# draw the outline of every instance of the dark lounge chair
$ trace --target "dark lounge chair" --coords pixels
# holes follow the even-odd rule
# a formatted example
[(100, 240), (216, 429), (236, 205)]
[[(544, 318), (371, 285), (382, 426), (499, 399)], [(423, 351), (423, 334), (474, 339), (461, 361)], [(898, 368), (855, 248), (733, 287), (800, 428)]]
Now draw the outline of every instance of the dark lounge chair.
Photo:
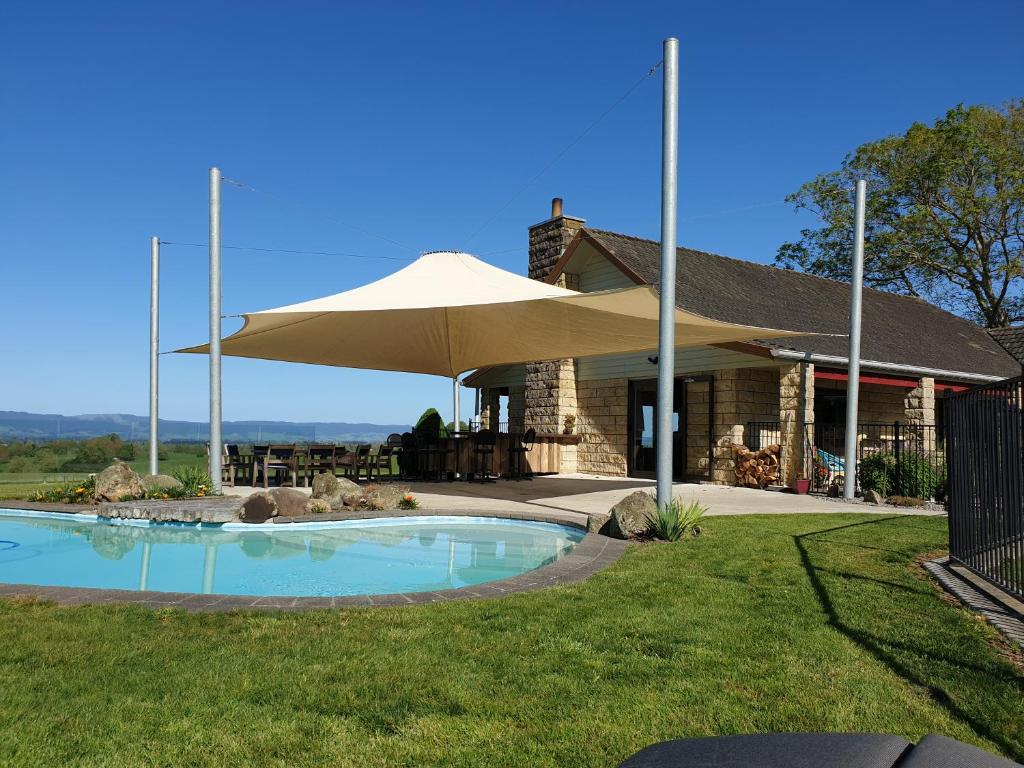
[(296, 446), (292, 445), (268, 445), (262, 455), (256, 454), (254, 449), (254, 485), (262, 479), (263, 487), (268, 489), (271, 472), (278, 478), (279, 485), (282, 472), (290, 476), (292, 487), (298, 487), (298, 477), (302, 474), (305, 485), (305, 477), (302, 471), (299, 455)]
[(882, 734), (795, 733), (746, 735), (684, 739), (664, 742), (647, 747), (621, 763), (619, 768), (1023, 768), (1018, 764), (980, 749), (939, 735), (928, 735), (916, 746), (902, 737)]

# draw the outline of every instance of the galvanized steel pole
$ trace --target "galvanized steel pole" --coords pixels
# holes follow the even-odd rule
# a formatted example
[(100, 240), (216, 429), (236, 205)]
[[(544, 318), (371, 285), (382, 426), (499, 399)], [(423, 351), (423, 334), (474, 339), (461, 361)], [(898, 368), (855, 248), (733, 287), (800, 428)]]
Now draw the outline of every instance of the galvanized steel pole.
[(210, 270), (210, 294), (209, 393), (209, 470), (214, 492), (220, 492), (222, 487), (221, 388), (221, 171), (214, 166), (210, 171), (209, 203), (210, 207), (209, 240)]
[(859, 385), (864, 247), (865, 225), (866, 180), (857, 180), (856, 189), (855, 219), (851, 280), (850, 333), (849, 338), (845, 444), (844, 461), (844, 498), (851, 501), (855, 496), (857, 473), (857, 461)]
[(159, 238), (154, 236), (151, 240), (151, 297), (150, 320), (150, 378), (149, 401), (149, 474), (154, 475), (159, 474), (158, 436), (159, 344), (159, 273), (160, 243)]
[(453, 432), (456, 432), (460, 430), (460, 383), (458, 378), (456, 375), (453, 379), (453, 409), (454, 413), (453, 422)]
[(674, 366), (675, 348), (677, 184), (678, 145), (678, 39), (669, 38), (664, 41), (662, 183), (661, 274), (659, 319), (658, 392), (656, 430), (656, 482), (658, 507), (664, 507), (672, 500), (673, 458)]

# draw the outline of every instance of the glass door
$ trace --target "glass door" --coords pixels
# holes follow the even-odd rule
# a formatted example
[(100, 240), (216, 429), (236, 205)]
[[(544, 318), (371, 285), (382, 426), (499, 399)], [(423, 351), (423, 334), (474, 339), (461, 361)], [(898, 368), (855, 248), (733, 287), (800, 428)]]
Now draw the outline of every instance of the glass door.
[[(627, 457), (629, 476), (654, 479), (656, 473), (657, 411), (657, 380), (652, 380), (630, 381), (628, 421), (628, 437), (629, 453)], [(685, 412), (685, 385), (677, 379), (674, 387), (673, 432), (673, 479), (682, 479), (685, 462), (685, 431), (682, 424), (681, 414)]]

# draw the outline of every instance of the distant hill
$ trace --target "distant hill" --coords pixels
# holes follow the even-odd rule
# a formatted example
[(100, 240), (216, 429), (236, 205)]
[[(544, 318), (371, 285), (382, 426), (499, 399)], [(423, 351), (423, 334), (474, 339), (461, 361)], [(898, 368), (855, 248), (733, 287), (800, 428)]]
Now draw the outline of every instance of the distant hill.
[[(41, 414), (0, 410), (0, 440), (28, 439), (41, 440), (88, 438), (114, 433), (126, 440), (148, 440), (148, 417), (124, 414), (91, 414), (70, 416), (58, 414)], [(371, 442), (381, 441), (391, 433), (409, 431), (411, 425), (331, 422), (239, 421), (225, 421), (222, 425), (223, 439), (227, 442)], [(207, 441), (209, 433), (208, 422), (159, 420), (160, 442), (190, 442)]]

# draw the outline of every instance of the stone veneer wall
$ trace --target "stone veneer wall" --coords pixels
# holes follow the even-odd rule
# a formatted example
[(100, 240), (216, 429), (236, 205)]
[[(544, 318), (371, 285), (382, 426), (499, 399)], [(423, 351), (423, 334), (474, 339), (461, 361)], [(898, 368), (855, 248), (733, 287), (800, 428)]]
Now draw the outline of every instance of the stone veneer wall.
[[(524, 424), (540, 433), (559, 433), (563, 430), (565, 416), (577, 414), (576, 367), (574, 359), (559, 360), (526, 364)], [(544, 280), (561, 257), (565, 249), (585, 222), (581, 219), (564, 216), (558, 216), (529, 228), (529, 256), (528, 275), (531, 279)], [(578, 275), (564, 273), (558, 277), (557, 285), (575, 290), (579, 287)], [(563, 452), (562, 472), (576, 471), (573, 450)]]
[(577, 381), (577, 430), (581, 437), (577, 450), (577, 470), (581, 472), (624, 477), (627, 473), (627, 409), (628, 383), (626, 379)]
[[(745, 444), (747, 423), (754, 421), (778, 421), (780, 410), (780, 370), (774, 367), (728, 369), (710, 372), (715, 376), (715, 423), (714, 464), (711, 475), (712, 483), (735, 484), (734, 462), (731, 448), (735, 444)], [(691, 429), (690, 439), (704, 454), (701, 459), (695, 459), (695, 472), (705, 471), (707, 466), (706, 441), (703, 430), (698, 437)]]
[[(904, 387), (862, 383), (859, 388), (858, 407), (858, 422), (863, 423), (877, 423), (910, 422), (934, 424), (934, 380), (929, 379), (925, 389), (920, 386), (912, 391)], [(815, 387), (820, 390), (846, 391), (846, 381), (818, 380)]]
[(780, 443), (782, 448), (782, 471), (780, 482), (785, 485), (800, 477), (809, 478), (812, 470), (806, 448), (807, 426), (814, 423), (815, 378), (813, 364), (797, 362), (782, 367), (779, 372), (778, 398), (779, 402)]
[(521, 433), (525, 431), (525, 418), (526, 404), (525, 387), (521, 386), (512, 386), (508, 388), (508, 426), (509, 432), (516, 432)]

